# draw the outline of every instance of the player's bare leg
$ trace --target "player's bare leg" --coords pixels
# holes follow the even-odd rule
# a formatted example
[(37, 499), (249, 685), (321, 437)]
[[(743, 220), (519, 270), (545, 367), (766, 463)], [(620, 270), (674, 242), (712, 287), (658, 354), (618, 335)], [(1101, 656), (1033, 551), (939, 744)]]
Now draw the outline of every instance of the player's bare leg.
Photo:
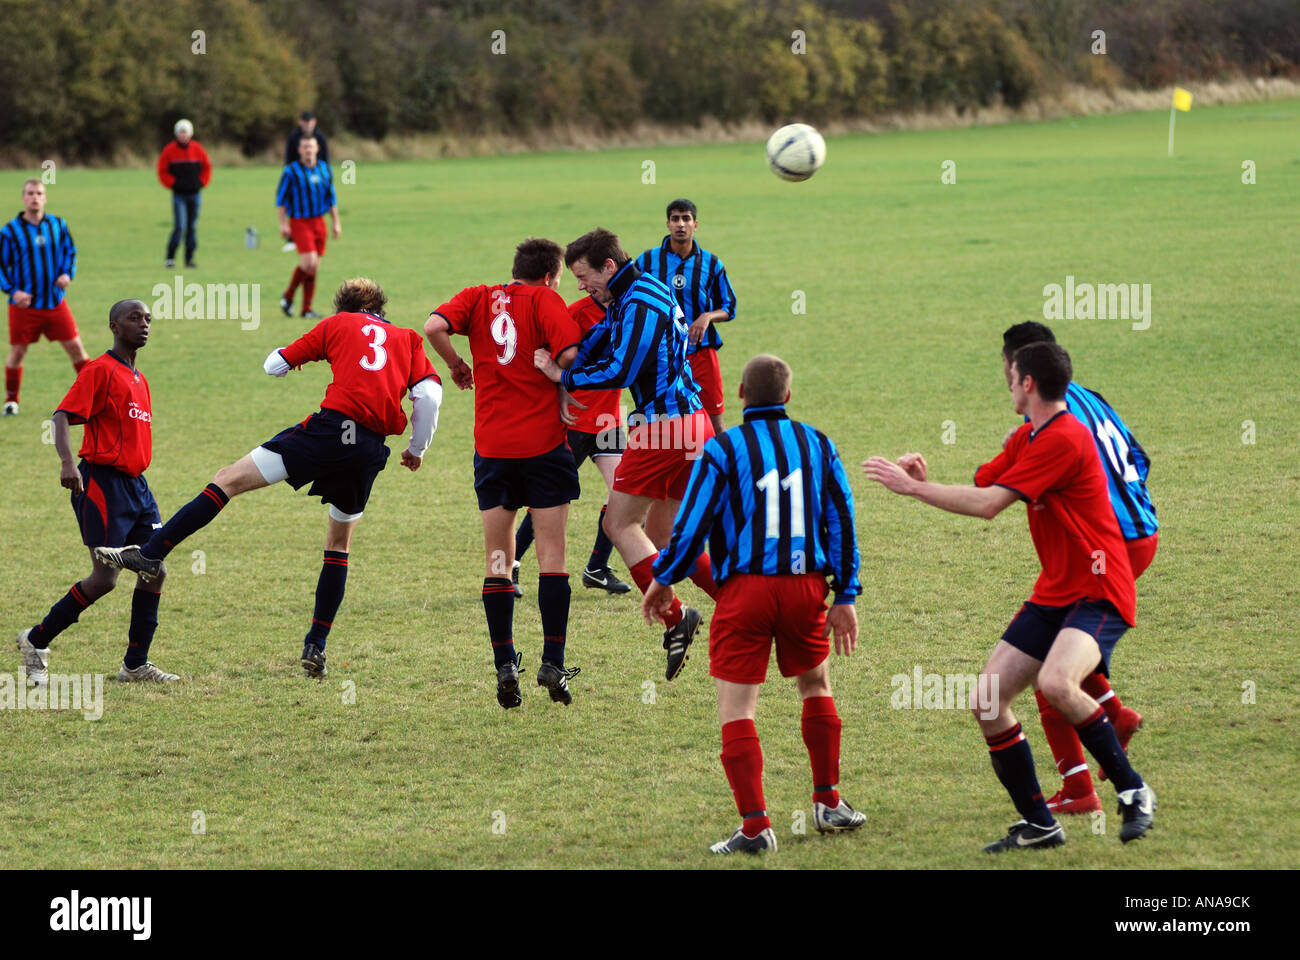
[(754, 723), (760, 686), (756, 684), (736, 683), (715, 677), (722, 746), (721, 761), (742, 819), (742, 825), (728, 838), (710, 846), (710, 852), (717, 854), (774, 852), (777, 848), (775, 835), (771, 828), (762, 785), (762, 751)]
[(1013, 825), (1006, 837), (984, 847), (985, 852), (994, 853), (1030, 847), (1043, 848), (1058, 846), (1064, 843), (1064, 832), (1047, 808), (1036, 777), (1030, 747), (1011, 709), (1015, 697), (1034, 682), (1043, 664), (1003, 640), (998, 641), (981, 674), (988, 678), (985, 694), (992, 693), (995, 698), (991, 707), (980, 703), (979, 683), (971, 693), (971, 708), (986, 740), (994, 770), (1023, 820)]
[(1124, 819), (1120, 837), (1125, 843), (1142, 836), (1152, 827), (1155, 805), (1155, 794), (1132, 767), (1103, 708), (1081, 688), (1080, 684), (1098, 665), (1101, 655), (1096, 639), (1082, 630), (1068, 626), (1057, 634), (1039, 676), (1039, 684), (1045, 696), (1074, 726), (1079, 738), (1114, 783), (1120, 800), (1119, 811)]
[[(325, 646), (345, 592), (351, 539), (362, 514), (345, 514), (331, 504), (325, 540), (321, 572), (318, 579), (312, 618), (305, 640), (300, 662), (307, 676), (317, 680), (327, 676)], [(265, 478), (259, 470), (258, 475), (266, 486)]]
[[(657, 551), (662, 549), (670, 542), (672, 530), (680, 504), (680, 500), (669, 499), (654, 502), (647, 517), (645, 529), (646, 534), (653, 543)], [(711, 562), (706, 548), (697, 559), (695, 566), (688, 577), (711, 598), (716, 600), (718, 589), (713, 576)]]
[(720, 436), (726, 429), (725, 422), (722, 414), (715, 413), (709, 415), (714, 434), (716, 436)]
[(537, 677), (537, 684), (547, 689), (553, 701), (569, 705), (573, 700), (567, 681), (578, 674), (578, 668), (565, 668), (565, 650), (570, 600), (571, 594), (565, 556), (566, 529), (569, 505), (565, 503), (554, 507), (531, 509), (539, 571), (537, 598), (544, 638), (542, 658)]
[(75, 370), (79, 371), (82, 366), (90, 360), (89, 356), (80, 337), (78, 336), (68, 340), (59, 342), (67, 354)]
[(301, 316), (308, 318), (314, 318), (318, 316), (311, 308), (314, 295), (315, 285), (320, 263), (320, 255), (316, 250), (300, 254), (300, 265), (301, 281), (303, 288), (303, 304)]
[(28, 349), (28, 344), (11, 344), (11, 348), (5, 363), (5, 375), (6, 397), (3, 411), (5, 416), (16, 415), (19, 411), (19, 397), (24, 358)]

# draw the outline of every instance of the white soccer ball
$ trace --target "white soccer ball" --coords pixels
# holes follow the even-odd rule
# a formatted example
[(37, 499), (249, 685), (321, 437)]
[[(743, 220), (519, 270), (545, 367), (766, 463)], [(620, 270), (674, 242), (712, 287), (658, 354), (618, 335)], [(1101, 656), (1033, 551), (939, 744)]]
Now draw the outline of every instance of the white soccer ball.
[(767, 161), (772, 171), (779, 177), (788, 181), (804, 181), (811, 177), (824, 163), (826, 156), (826, 146), (822, 137), (815, 128), (806, 124), (796, 123), (781, 127), (772, 134), (767, 143), (766, 150)]

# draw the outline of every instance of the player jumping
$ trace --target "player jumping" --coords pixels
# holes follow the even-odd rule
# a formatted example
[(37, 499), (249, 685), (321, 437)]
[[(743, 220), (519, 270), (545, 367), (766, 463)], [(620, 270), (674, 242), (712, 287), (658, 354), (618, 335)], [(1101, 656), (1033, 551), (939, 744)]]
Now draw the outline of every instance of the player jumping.
[(164, 558), (179, 544), (213, 520), (233, 496), (285, 480), (296, 489), (311, 483), (309, 493), (330, 505), (328, 526), (313, 615), (300, 660), (308, 677), (326, 676), (325, 643), (344, 595), (351, 537), (367, 503), (375, 477), (385, 467), (389, 452), (384, 437), (403, 432), (408, 422), (400, 402), (409, 391), (412, 403), (412, 438), (400, 457), (403, 467), (418, 470), (436, 429), (443, 388), (415, 331), (394, 326), (382, 316), (386, 300), (380, 285), (364, 277), (345, 281), (334, 298), (336, 312), (287, 347), (272, 351), (263, 364), (267, 374), (282, 378), (292, 369), (317, 360), (329, 361), (333, 375), (319, 412), (281, 432), (234, 463), (217, 471), (213, 481), (142, 544), (118, 548), (98, 548), (94, 555), (105, 563), (153, 578), (161, 572)]

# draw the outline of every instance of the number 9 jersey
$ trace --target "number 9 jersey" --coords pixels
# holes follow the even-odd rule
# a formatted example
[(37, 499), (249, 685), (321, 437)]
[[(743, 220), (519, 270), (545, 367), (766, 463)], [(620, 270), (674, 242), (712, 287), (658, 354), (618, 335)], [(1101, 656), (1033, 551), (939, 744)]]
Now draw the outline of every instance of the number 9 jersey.
[(518, 459), (539, 456), (565, 443), (567, 434), (559, 415), (556, 385), (534, 366), (534, 351), (545, 347), (553, 357), (581, 341), (582, 333), (559, 294), (549, 288), (514, 282), (508, 284), (482, 285), (464, 289), (433, 312), (443, 317), (453, 333), (467, 335), (472, 356), (475, 397), (475, 450), (481, 457)]
[(291, 368), (323, 359), (330, 363), (333, 379), (326, 391), (321, 407), (339, 412), (367, 429), (385, 436), (403, 433), (408, 422), (400, 402), (410, 389), (429, 377), (441, 383), (424, 350), (422, 336), (414, 330), (395, 326), (380, 316), (366, 313), (339, 313), (326, 318), (301, 337), (277, 352)]

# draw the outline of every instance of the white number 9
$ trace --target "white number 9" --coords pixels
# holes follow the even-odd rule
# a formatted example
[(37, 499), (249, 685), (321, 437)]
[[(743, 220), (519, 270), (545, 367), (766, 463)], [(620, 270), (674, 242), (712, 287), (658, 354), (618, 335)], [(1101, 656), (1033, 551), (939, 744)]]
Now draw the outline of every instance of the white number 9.
[(500, 313), (492, 320), (490, 328), (493, 340), (503, 348), (501, 355), (497, 357), (498, 363), (505, 365), (510, 363), (516, 354), (517, 334), (513, 320), (507, 313)]

